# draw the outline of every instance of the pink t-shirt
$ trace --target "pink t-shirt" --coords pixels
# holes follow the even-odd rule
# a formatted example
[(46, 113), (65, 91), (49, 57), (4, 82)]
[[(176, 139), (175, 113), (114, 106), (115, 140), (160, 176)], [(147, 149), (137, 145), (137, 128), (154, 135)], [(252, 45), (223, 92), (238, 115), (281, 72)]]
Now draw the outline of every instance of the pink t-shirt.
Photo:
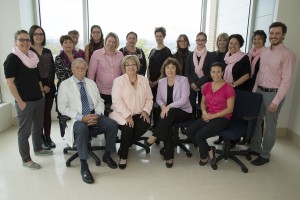
[[(214, 92), (213, 93), (212, 86), (212, 82), (208, 82), (204, 87), (202, 91), (202, 93), (205, 97), (207, 112), (213, 114), (217, 113), (227, 108), (227, 100), (232, 97), (235, 96), (235, 92), (232, 86), (231, 86), (227, 83), (224, 84), (221, 88)], [(225, 118), (230, 119), (232, 115), (233, 114), (229, 114), (225, 116)]]

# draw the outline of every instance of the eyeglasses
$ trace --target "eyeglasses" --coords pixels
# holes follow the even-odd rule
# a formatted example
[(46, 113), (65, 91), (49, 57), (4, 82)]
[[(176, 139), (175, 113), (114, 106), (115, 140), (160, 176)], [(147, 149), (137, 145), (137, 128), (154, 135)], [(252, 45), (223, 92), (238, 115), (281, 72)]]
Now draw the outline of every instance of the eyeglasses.
[(207, 40), (203, 39), (197, 39), (196, 42), (205, 42)]
[(32, 35), (37, 36), (43, 37), (44, 35), (44, 33), (35, 33)]
[(17, 38), (18, 41), (22, 43), (26, 42), (30, 42), (30, 39), (19, 38), (18, 40)]
[(138, 65), (134, 63), (132, 64), (125, 64), (125, 67), (130, 67), (128, 66), (136, 67)]

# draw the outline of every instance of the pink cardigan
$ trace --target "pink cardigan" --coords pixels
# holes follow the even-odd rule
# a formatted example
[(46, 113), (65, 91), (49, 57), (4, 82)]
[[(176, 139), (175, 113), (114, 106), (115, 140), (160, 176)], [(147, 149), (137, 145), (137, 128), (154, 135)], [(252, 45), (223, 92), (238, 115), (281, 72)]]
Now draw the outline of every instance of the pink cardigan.
[[(109, 114), (109, 117), (117, 122), (118, 124), (123, 125), (126, 123), (126, 118), (131, 115), (133, 115), (134, 108), (137, 106), (140, 108), (140, 114), (143, 110), (149, 114), (149, 116), (152, 109), (153, 103), (153, 97), (149, 83), (147, 78), (141, 75), (137, 75), (137, 87), (138, 88), (134, 89), (130, 82), (127, 74), (125, 74), (116, 78), (113, 83), (112, 92), (112, 107), (113, 112)], [(139, 98), (135, 99), (135, 92), (139, 93)]]

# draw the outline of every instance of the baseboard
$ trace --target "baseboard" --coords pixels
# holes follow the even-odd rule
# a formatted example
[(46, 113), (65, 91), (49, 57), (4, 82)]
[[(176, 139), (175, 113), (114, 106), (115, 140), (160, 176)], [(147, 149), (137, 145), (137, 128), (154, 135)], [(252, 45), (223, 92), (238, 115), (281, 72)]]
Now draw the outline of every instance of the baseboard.
[(300, 146), (300, 135), (295, 133), (292, 131), (288, 129), (287, 130), (287, 135), (286, 135), (288, 139), (294, 143), (298, 146)]

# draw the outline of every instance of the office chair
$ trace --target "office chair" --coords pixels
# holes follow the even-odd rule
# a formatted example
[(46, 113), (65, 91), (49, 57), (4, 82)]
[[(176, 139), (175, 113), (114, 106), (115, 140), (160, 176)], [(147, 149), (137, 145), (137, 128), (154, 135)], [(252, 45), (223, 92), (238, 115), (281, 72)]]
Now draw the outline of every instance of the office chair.
[(224, 145), (222, 150), (217, 150), (216, 153), (220, 154), (216, 159), (216, 163), (211, 167), (215, 170), (218, 168), (217, 163), (223, 159), (227, 160), (229, 158), (238, 164), (241, 168), (242, 172), (247, 173), (248, 169), (243, 162), (236, 157), (236, 155), (245, 155), (247, 160), (251, 160), (251, 156), (249, 154), (247, 150), (234, 151), (230, 149), (230, 140), (235, 141), (243, 137), (245, 137), (247, 141), (254, 133), (256, 124), (256, 120), (259, 113), (262, 101), (262, 95), (260, 94), (239, 90), (235, 90), (236, 94), (236, 98), (235, 101), (233, 114), (231, 120), (231, 125), (225, 130), (220, 132), (218, 135), (224, 137)]
[[(92, 146), (90, 141), (88, 145), (88, 155), (92, 157), (95, 161), (96, 166), (100, 166), (101, 165), (101, 161), (98, 157), (93, 151), (101, 150), (105, 150), (105, 146)], [(71, 166), (71, 162), (76, 159), (79, 155), (77, 151), (77, 147), (76, 146), (70, 147), (69, 146), (64, 148), (63, 153), (67, 155), (68, 151), (75, 151), (76, 153), (71, 156), (66, 162), (66, 166), (69, 167)], [(71, 119), (71, 118), (65, 115), (60, 115), (62, 114), (58, 113), (58, 117), (61, 128), (62, 132), (61, 133), (62, 138), (66, 132), (64, 131), (67, 126), (66, 122)], [(104, 114), (106, 116), (108, 116), (108, 112), (109, 114), (112, 110), (110, 109), (110, 105), (106, 105), (105, 103), (105, 107)], [(91, 139), (92, 141), (92, 138)]]

